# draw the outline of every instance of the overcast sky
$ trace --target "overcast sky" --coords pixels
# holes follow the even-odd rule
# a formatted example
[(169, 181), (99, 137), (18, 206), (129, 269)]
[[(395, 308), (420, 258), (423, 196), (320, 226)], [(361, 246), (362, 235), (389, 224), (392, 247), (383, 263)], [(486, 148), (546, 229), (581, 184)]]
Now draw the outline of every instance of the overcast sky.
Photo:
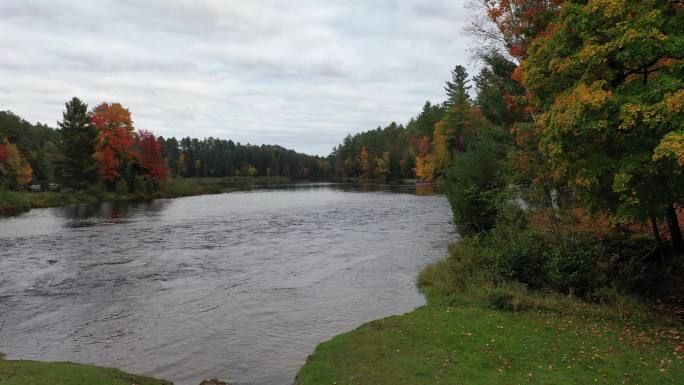
[(55, 127), (67, 100), (76, 95), (92, 106), (104, 101), (119, 102), (131, 109), (135, 126), (166, 136), (219, 137), (252, 144), (278, 144), (306, 153), (325, 155), (349, 133), (361, 132), (394, 121), (402, 124), (419, 111), (425, 100), (440, 102), (444, 99), (443, 83), (456, 63), (473, 70), (468, 52), (469, 44), (462, 31), (470, 16), (462, 0), (342, 0), (338, 1), (320, 0), (110, 0), (0, 0), (0, 110), (10, 110), (32, 122), (40, 121)]

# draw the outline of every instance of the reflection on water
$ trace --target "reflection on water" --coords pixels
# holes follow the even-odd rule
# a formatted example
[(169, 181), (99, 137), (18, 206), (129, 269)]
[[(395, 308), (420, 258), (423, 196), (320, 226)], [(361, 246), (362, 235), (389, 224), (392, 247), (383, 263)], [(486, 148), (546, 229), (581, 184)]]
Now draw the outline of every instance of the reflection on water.
[(192, 197), (135, 204), (113, 203), (35, 210), (20, 216), (0, 220), (0, 351), (8, 352), (10, 358), (18, 358), (92, 363), (167, 378), (179, 385), (196, 385), (204, 377), (217, 377), (240, 384), (290, 384), (299, 366), (319, 342), (375, 318), (406, 312), (424, 302), (414, 286), (415, 276), (422, 265), (445, 254), (447, 245), (453, 238), (449, 207), (444, 197), (397, 194), (407, 187), (367, 185), (359, 188), (349, 185), (309, 184), (208, 196)]
[(58, 215), (66, 219), (66, 227), (82, 227), (93, 226), (99, 223), (124, 223), (130, 215), (132, 208), (149, 213), (159, 212), (167, 205), (168, 201), (164, 200), (157, 200), (150, 202), (132, 204), (128, 202), (107, 202), (96, 204), (84, 204), (72, 205), (55, 209), (59, 211)]

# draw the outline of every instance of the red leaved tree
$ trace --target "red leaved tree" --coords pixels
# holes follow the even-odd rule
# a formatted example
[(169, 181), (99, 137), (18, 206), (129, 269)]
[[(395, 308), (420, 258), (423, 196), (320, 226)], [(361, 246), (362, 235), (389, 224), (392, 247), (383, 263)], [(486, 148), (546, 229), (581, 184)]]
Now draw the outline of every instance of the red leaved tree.
[(154, 182), (160, 182), (165, 180), (168, 174), (168, 170), (164, 160), (162, 157), (162, 143), (154, 136), (152, 132), (145, 130), (139, 130), (138, 134), (136, 137), (137, 157), (140, 169), (140, 175), (147, 176)]
[(510, 55), (520, 60), (524, 59), (527, 55), (527, 50), (532, 40), (541, 34), (545, 34), (550, 23), (554, 16), (557, 15), (564, 0), (479, 0), (486, 9), (488, 18), (495, 24)]
[(121, 177), (121, 171), (133, 157), (134, 134), (130, 111), (118, 103), (100, 103), (90, 114), (91, 121), (98, 130), (98, 135), (94, 158), (98, 163), (98, 170), (101, 177), (107, 182), (114, 182)]

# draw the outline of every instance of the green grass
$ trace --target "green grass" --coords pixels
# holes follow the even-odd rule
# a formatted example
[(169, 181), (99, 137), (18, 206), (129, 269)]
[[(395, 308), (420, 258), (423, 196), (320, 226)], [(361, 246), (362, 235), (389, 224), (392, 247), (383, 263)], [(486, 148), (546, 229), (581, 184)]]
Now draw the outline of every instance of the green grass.
[(159, 198), (170, 198), (199, 195), (216, 194), (259, 187), (285, 184), (291, 182), (290, 178), (271, 176), (261, 177), (233, 177), (211, 178), (177, 178), (161, 183), (158, 190), (148, 194), (143, 192), (130, 194), (118, 194), (107, 191), (102, 186), (93, 186), (85, 191), (69, 192), (59, 192), (49, 191), (43, 192), (15, 191), (8, 191), (0, 189), (0, 215), (13, 215), (28, 211), (33, 208), (41, 208), (62, 206), (74, 204), (93, 203), (108, 201), (141, 201)]
[(31, 206), (30, 202), (27, 198), (24, 193), (7, 191), (7, 190), (0, 189), (0, 216), (5, 215), (13, 215), (21, 213), (30, 210)]
[(70, 363), (50, 363), (31, 361), (6, 361), (0, 359), (0, 385), (130, 385), (134, 384), (143, 385), (171, 385), (171, 382), (140, 376), (128, 374), (118, 369), (100, 367)]
[(572, 309), (567, 312), (532, 310), (514, 312), (495, 310), (477, 295), (458, 294), (442, 295), (428, 288), (428, 304), (410, 313), (368, 323), (351, 332), (337, 336), (318, 346), (297, 375), (297, 385), (347, 384), (351, 385), (490, 384), (659, 384), (684, 384), (684, 364), (681, 353), (675, 353), (675, 345), (681, 342), (679, 330), (646, 323), (637, 328), (628, 322), (620, 322), (618, 317), (602, 317), (608, 310)]

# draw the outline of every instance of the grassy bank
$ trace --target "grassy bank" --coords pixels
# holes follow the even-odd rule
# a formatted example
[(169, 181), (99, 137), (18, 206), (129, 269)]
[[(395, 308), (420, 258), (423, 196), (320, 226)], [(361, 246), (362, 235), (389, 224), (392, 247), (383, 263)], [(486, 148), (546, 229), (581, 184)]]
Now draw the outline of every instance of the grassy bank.
[(211, 194), (217, 194), (256, 187), (276, 185), (290, 183), (291, 179), (284, 177), (225, 177), (223, 178), (182, 178), (174, 179), (161, 183), (156, 190), (149, 192), (125, 193), (108, 191), (99, 187), (94, 187), (84, 191), (54, 192), (55, 191), (37, 192), (0, 190), (0, 215), (13, 215), (28, 211), (33, 208), (43, 208), (85, 203), (93, 203), (109, 201), (141, 201), (159, 198), (167, 198)]
[[(504, 228), (485, 236), (463, 239), (451, 246), (448, 258), (426, 267), (419, 275), (418, 282), (427, 299), (427, 305), (407, 314), (375, 321), (321, 344), (302, 367), (297, 378), (297, 385), (346, 384), (352, 385), (487, 384), (684, 384), (684, 350), (682, 313), (664, 303), (653, 302), (610, 287), (592, 283), (601, 273), (594, 268), (572, 269), (570, 288), (592, 288), (582, 299), (559, 290), (554, 291), (550, 283), (566, 282), (565, 276), (552, 270), (546, 272), (543, 266), (555, 267), (553, 254), (544, 249), (544, 239), (532, 233)], [(535, 282), (532, 278), (548, 276), (537, 282), (536, 290), (527, 289)], [(611, 243), (614, 252), (620, 252), (616, 245)]]
[(7, 361), (0, 359), (0, 385), (130, 385), (134, 384), (143, 385), (171, 385), (171, 382), (147, 377), (129, 374), (117, 369), (70, 363), (50, 363), (31, 361)]
[(523, 311), (505, 311), (492, 308), (491, 294), (484, 290), (480, 293), (440, 294), (433, 288), (427, 288), (428, 304), (410, 313), (371, 322), (320, 345), (298, 373), (297, 385), (346, 384), (376, 385), (385, 384), (527, 384), (684, 384), (684, 363), (682, 359), (681, 331), (671, 327), (665, 319), (653, 320), (628, 314), (618, 307), (585, 304), (568, 299), (553, 300), (537, 298), (537, 308)]

